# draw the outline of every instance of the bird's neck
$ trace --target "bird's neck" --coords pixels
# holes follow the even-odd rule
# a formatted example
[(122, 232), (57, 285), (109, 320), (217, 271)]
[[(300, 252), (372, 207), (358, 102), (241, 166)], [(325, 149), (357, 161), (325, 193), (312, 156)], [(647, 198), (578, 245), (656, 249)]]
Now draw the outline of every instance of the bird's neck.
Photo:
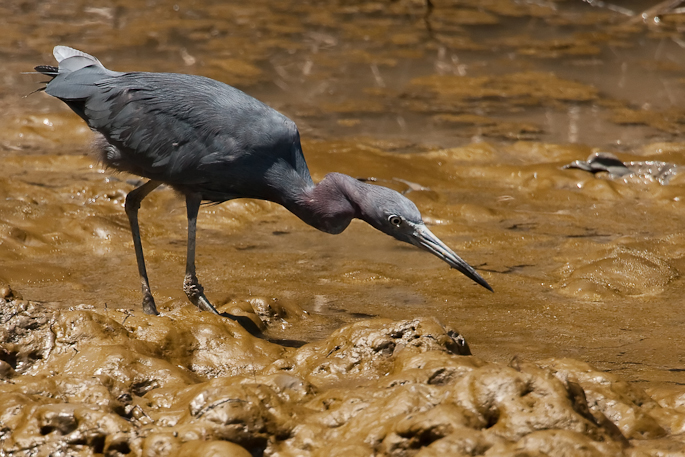
[(284, 206), (308, 224), (322, 231), (334, 234), (342, 232), (350, 223), (352, 219), (361, 217), (359, 206), (356, 202), (363, 196), (365, 184), (347, 175), (336, 173), (329, 173), (322, 181), (303, 190), (292, 203)]

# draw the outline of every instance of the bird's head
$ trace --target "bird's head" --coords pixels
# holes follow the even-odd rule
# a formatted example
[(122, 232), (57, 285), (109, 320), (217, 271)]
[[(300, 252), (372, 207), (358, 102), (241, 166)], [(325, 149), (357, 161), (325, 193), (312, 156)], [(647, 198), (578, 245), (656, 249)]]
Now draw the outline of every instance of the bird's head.
[(410, 200), (392, 189), (374, 185), (366, 185), (365, 190), (365, 196), (361, 200), (359, 207), (362, 219), (377, 229), (401, 241), (412, 244), (436, 256), (477, 283), (491, 291), (493, 290), (486, 281), (467, 263), (456, 254), (427, 228), (416, 205)]

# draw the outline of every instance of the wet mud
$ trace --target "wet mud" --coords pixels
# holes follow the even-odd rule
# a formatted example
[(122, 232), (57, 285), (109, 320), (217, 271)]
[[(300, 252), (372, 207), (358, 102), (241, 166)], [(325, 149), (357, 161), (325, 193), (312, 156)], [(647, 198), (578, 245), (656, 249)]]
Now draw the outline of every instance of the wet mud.
[(177, 456), (194, 455), (239, 456), (262, 455), (299, 456), (359, 455), (416, 456), (461, 455), (674, 455), (685, 451), (681, 438), (685, 425), (682, 390), (664, 389), (643, 390), (575, 359), (552, 358), (532, 363), (515, 358), (508, 365), (488, 362), (471, 354), (464, 336), (428, 317), (409, 320), (371, 319), (343, 326), (324, 340), (291, 349), (253, 336), (235, 321), (195, 310), (191, 305), (153, 317), (123, 309), (98, 311), (86, 306), (57, 310), (15, 298), (7, 290), (1, 304), (3, 359), (0, 369), (4, 380), (0, 393), (3, 399), (2, 423), (3, 451), (13, 455), (106, 455)]
[[(642, 1), (620, 3), (475, 1), (319, 2), (147, 2), (117, 1), (102, 7), (75, 2), (29, 1), (0, 4), (0, 55), (0, 321), (0, 453), (10, 455), (326, 455), (428, 456), (433, 455), (685, 455), (685, 367), (682, 302), (684, 261), (685, 125), (681, 11), (648, 8)], [(496, 291), (492, 295), (427, 254), (397, 242), (357, 221), (337, 237), (315, 231), (279, 206), (260, 201), (238, 200), (201, 208), (198, 224), (197, 274), (222, 317), (199, 312), (188, 303), (182, 289), (186, 244), (185, 207), (173, 190), (162, 187), (143, 201), (140, 218), (148, 271), (161, 317), (143, 316), (132, 241), (123, 207), (125, 195), (141, 182), (137, 177), (105, 170), (93, 160), (91, 131), (61, 103), (34, 91), (42, 77), (20, 73), (53, 61), (50, 52), (57, 43), (84, 49), (113, 70), (171, 71), (206, 75), (241, 88), (293, 118), (300, 128), (305, 156), (315, 181), (334, 170), (396, 189), (416, 203), (432, 231), (479, 271)], [(668, 180), (660, 180), (649, 166), (631, 174), (592, 173), (563, 166), (605, 152), (628, 164), (669, 164)]]

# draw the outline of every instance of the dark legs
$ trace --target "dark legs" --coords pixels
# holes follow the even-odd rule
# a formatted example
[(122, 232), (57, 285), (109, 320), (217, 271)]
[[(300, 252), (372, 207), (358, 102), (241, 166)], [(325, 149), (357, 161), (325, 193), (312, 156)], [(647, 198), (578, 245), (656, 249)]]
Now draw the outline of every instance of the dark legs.
[(138, 217), (138, 211), (142, 200), (151, 192), (161, 184), (160, 182), (151, 180), (135, 189), (127, 194), (125, 202), (125, 210), (129, 220), (131, 228), (139, 274), (142, 285), (143, 301), (142, 305), (144, 313), (157, 315), (158, 314), (150, 288), (145, 265), (139, 230)]
[(196, 277), (195, 262), (196, 230), (197, 217), (202, 198), (200, 194), (195, 194), (187, 193), (186, 200), (188, 224), (188, 231), (187, 252), (186, 271), (183, 288), (190, 301), (201, 310), (208, 311), (219, 314), (216, 310), (204, 295), (203, 288)]
[[(147, 314), (158, 314), (150, 288), (145, 265), (138, 221), (138, 211), (142, 200), (162, 183), (158, 181), (151, 180), (128, 193), (125, 203), (125, 210), (129, 220), (131, 228), (139, 274), (141, 280), (143, 297), (143, 311)], [(188, 223), (188, 235), (186, 273), (183, 288), (190, 301), (201, 310), (219, 314), (204, 295), (203, 289), (197, 279), (195, 271), (195, 255), (196, 223), (202, 196), (198, 194), (186, 194), (186, 200)]]

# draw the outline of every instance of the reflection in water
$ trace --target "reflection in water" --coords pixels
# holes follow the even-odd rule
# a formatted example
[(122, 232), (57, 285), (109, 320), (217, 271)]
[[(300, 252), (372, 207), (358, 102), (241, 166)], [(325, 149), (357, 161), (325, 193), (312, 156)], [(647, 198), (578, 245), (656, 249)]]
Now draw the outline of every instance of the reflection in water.
[[(201, 209), (198, 261), (211, 300), (226, 306), (257, 296), (290, 300), (326, 318), (312, 325), (292, 321), (281, 336), (309, 341), (324, 336), (359, 313), (398, 318), (430, 315), (459, 328), (469, 339), (473, 352), (491, 360), (506, 361), (517, 354), (531, 359), (569, 355), (650, 385), (679, 382), (682, 359), (672, 348), (682, 346), (679, 297), (682, 264), (683, 178), (677, 175), (667, 185), (605, 181), (561, 166), (587, 156), (597, 148), (617, 153), (621, 160), (651, 160), (682, 164), (682, 52), (678, 35), (679, 14), (663, 15), (659, 24), (629, 21), (623, 13), (582, 3), (471, 2), (450, 6), (435, 3), (426, 28), (426, 3), (408, 2), (303, 5), (298, 2), (195, 2), (191, 5), (151, 2), (142, 10), (136, 2), (122, 0), (105, 7), (84, 7), (80, 2), (9, 2), (0, 6), (7, 23), (1, 39), (5, 53), (0, 90), (0, 144), (4, 172), (0, 178), (0, 278), (31, 299), (69, 306), (82, 303), (136, 307), (138, 287), (122, 200), (134, 177), (102, 171), (87, 154), (90, 134), (75, 116), (40, 94), (20, 98), (35, 89), (40, 78), (20, 73), (48, 61), (55, 43), (85, 49), (116, 70), (170, 71), (200, 74), (234, 84), (295, 119), (302, 133), (304, 150), (316, 181), (331, 170), (376, 179), (402, 192), (405, 180), (420, 186), (408, 195), (435, 226), (431, 229), (468, 260), (481, 259), (480, 269), (498, 293), (491, 296), (462, 280), (438, 262), (354, 223), (346, 234), (333, 238), (303, 225), (283, 209), (265, 202), (237, 201)], [(164, 188), (143, 203), (142, 232), (161, 309), (181, 307), (185, 217), (181, 200)], [(636, 12), (642, 1), (622, 6)]]
[(579, 128), (578, 124), (580, 116), (580, 108), (577, 106), (571, 106), (568, 110), (568, 137), (567, 141), (570, 143), (577, 143), (579, 139), (578, 135), (579, 133)]

